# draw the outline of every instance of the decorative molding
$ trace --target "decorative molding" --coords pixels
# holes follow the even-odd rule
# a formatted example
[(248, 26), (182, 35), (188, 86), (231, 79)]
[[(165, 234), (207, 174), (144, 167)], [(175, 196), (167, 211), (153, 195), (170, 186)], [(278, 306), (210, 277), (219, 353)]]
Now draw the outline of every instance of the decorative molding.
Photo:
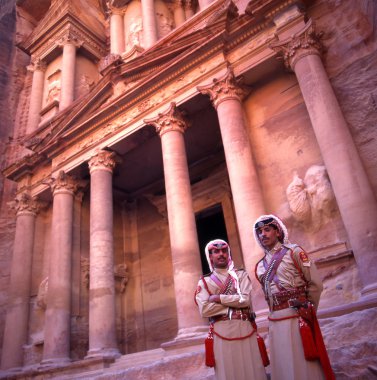
[(197, 86), (198, 91), (205, 95), (209, 95), (214, 107), (217, 109), (218, 105), (222, 102), (231, 99), (237, 100), (241, 102), (245, 96), (249, 93), (250, 89), (242, 84), (242, 79), (237, 80), (234, 75), (232, 68), (228, 67), (226, 74), (220, 79), (213, 79), (213, 83), (209, 85), (201, 86)]
[(321, 41), (320, 42), (323, 32), (316, 32), (314, 24), (310, 18), (303, 30), (284, 40), (270, 44), (270, 48), (282, 56), (286, 67), (293, 70), (297, 62), (301, 59), (309, 55), (316, 55), (321, 56), (323, 48)]
[(175, 103), (172, 101), (168, 110), (163, 113), (158, 113), (157, 117), (150, 119), (146, 119), (143, 121), (147, 124), (152, 125), (156, 128), (157, 133), (161, 136), (167, 132), (176, 131), (183, 133), (189, 126), (188, 122), (183, 116), (182, 112), (178, 110)]

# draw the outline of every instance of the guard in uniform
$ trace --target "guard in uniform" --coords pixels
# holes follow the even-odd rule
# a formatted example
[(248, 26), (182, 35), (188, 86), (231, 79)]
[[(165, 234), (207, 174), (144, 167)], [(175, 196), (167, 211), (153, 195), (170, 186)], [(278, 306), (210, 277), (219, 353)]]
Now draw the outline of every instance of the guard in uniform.
[(304, 380), (335, 379), (328, 357), (316, 316), (316, 312), (322, 290), (322, 282), (315, 266), (301, 247), (295, 244), (291, 244), (288, 239), (288, 232), (282, 221), (274, 215), (264, 215), (257, 219), (254, 225), (254, 236), (265, 252), (265, 256), (257, 264), (255, 270), (256, 276), (262, 287), (270, 310), (269, 321), (269, 332), (271, 371), (271, 380)]
[[(251, 296), (251, 282), (246, 271), (235, 269), (231, 257), (229, 245), (225, 240), (217, 239), (208, 243), (205, 250), (208, 263), (212, 273), (206, 276), (202, 276), (198, 283), (195, 297), (201, 316), (209, 318), (210, 326), (209, 336), (206, 340), (206, 365), (215, 367), (216, 380), (267, 380), (260, 350), (261, 337), (258, 337), (254, 320), (255, 316), (252, 311)], [(268, 359), (265, 351), (261, 346), (264, 359)]]

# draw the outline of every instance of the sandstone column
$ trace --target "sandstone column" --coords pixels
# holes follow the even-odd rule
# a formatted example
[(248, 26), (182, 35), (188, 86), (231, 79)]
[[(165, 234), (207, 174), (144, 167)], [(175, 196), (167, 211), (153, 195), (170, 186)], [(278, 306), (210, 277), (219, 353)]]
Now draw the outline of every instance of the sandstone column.
[[(242, 105), (242, 98), (245, 93), (241, 86), (237, 83), (231, 70), (229, 68), (226, 74), (221, 80), (214, 79), (211, 85), (198, 87), (199, 91), (210, 96), (213, 104), (217, 111), (229, 177), (233, 198), (237, 223), (243, 255), (245, 267), (248, 271), (252, 280), (254, 289), (260, 291), (260, 287), (253, 274), (255, 265), (263, 255), (261, 249), (253, 237), (253, 223), (260, 215), (265, 213), (263, 199), (259, 181), (253, 158), (245, 123)], [(257, 297), (254, 291), (254, 308), (265, 307), (263, 297)]]
[(59, 107), (60, 111), (66, 108), (73, 102), (74, 98), (75, 82), (76, 60), (76, 49), (80, 44), (75, 36), (71, 34), (63, 38), (60, 43), (63, 48), (62, 66), (61, 81), (61, 89)]
[(52, 178), (49, 183), (53, 194), (52, 239), (52, 248), (49, 259), (48, 291), (47, 296), (47, 306), (45, 318), (44, 340), (43, 359), (42, 364), (54, 364), (66, 362), (70, 360), (70, 336), (71, 314), (71, 295), (72, 291), (71, 286), (73, 221), (73, 212), (74, 196), (77, 191), (79, 186), (79, 182), (61, 170), (56, 178)]
[(315, 32), (311, 20), (305, 26), (302, 31), (289, 38), (271, 46), (275, 50), (283, 53), (286, 64), (295, 72), (312, 124), (334, 191), (342, 218), (344, 223), (359, 270), (360, 276), (364, 287), (362, 291), (364, 296), (377, 295), (377, 206), (376, 199), (356, 147), (325, 70), (320, 57), (321, 47), (319, 35)]
[(194, 15), (193, 5), (193, 1), (191, 0), (186, 0), (184, 4), (185, 18), (187, 20)]
[(27, 128), (26, 133), (29, 134), (35, 131), (38, 127), (40, 120), (40, 113), (42, 108), (43, 100), (44, 78), (46, 67), (45, 63), (37, 58), (28, 69), (33, 72), (32, 86), (30, 96), (30, 100), (28, 118)]
[(110, 53), (115, 54), (122, 54), (125, 50), (124, 31), (123, 16), (123, 12), (116, 8), (112, 7), (109, 9), (110, 17)]
[(90, 159), (89, 166), (91, 178), (90, 199), (90, 290), (89, 313), (89, 349), (87, 357), (114, 357), (119, 356), (116, 337), (115, 300), (115, 292), (113, 246), (113, 209), (112, 180), (113, 170), (116, 164), (115, 153), (107, 151), (101, 151)]
[(157, 25), (155, 11), (154, 0), (141, 0), (142, 12), (143, 36), (144, 48), (147, 49), (153, 45), (158, 39)]
[(192, 291), (196, 288), (199, 278), (202, 273), (200, 255), (193, 208), (188, 167), (183, 133), (188, 126), (173, 102), (169, 109), (154, 119), (144, 120), (145, 123), (155, 126), (161, 138), (168, 215), (171, 251), (174, 274), (174, 282), (178, 322), (178, 336), (183, 336), (191, 332), (195, 333), (195, 327), (204, 324), (193, 301)]
[(186, 19), (185, 12), (185, 11), (183, 7), (183, 1), (181, 0), (176, 0), (174, 3), (174, 14), (175, 26), (177, 27), (184, 23)]
[(22, 192), (10, 206), (16, 210), (17, 214), (16, 227), (12, 262), (10, 275), (9, 300), (6, 317), (3, 342), (1, 365), (1, 369), (4, 370), (23, 366), (23, 345), (27, 343), (27, 339), (29, 318), (31, 275), (35, 224), (35, 220), (41, 204), (35, 199)]

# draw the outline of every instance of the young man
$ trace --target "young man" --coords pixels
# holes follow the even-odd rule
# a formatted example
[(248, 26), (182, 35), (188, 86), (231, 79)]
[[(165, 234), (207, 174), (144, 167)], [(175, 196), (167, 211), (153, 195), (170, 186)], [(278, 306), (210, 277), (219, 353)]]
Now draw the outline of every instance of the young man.
[(220, 238), (207, 243), (205, 251), (211, 274), (201, 278), (199, 281), (196, 293), (196, 300), (201, 316), (210, 318), (210, 332), (213, 337), (215, 365), (215, 372), (218, 380), (262, 380), (266, 380), (266, 376), (257, 341), (257, 335), (251, 303), (251, 283), (246, 271), (234, 269), (234, 265), (232, 260), (228, 243)]
[(304, 380), (335, 379), (328, 358), (315, 313), (317, 309), (322, 289), (322, 283), (315, 266), (310, 260), (302, 248), (295, 244), (291, 244), (288, 239), (288, 232), (282, 221), (274, 215), (264, 215), (257, 219), (254, 225), (254, 236), (265, 252), (265, 257), (256, 264), (256, 276), (262, 286), (270, 310), (269, 321), (269, 333), (271, 368), (271, 380)]

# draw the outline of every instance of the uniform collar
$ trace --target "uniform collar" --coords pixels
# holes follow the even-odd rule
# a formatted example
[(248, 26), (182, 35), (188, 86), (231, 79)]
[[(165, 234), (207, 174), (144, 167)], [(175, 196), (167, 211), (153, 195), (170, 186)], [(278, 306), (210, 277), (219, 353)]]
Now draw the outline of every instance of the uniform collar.
[(275, 254), (278, 250), (279, 251), (282, 246), (282, 243), (280, 243), (279, 240), (271, 250), (265, 250), (265, 252), (271, 254), (271, 255)]

